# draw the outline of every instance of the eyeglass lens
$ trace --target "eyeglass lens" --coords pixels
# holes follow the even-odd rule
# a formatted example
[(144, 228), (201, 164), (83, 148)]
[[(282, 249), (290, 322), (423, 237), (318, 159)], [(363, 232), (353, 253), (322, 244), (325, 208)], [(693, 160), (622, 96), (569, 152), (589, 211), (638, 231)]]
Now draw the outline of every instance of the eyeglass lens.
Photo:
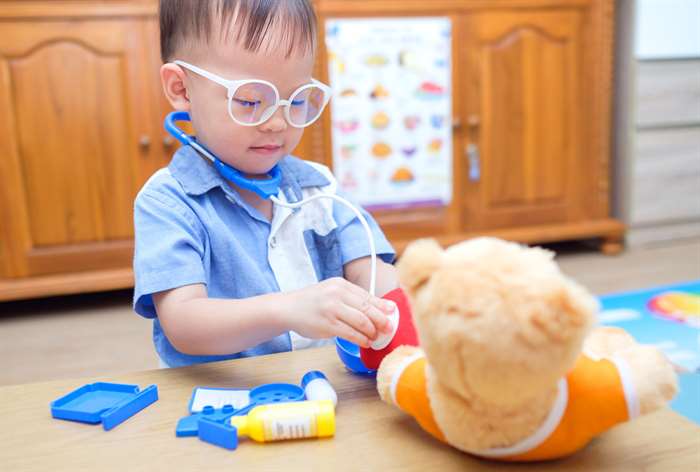
[(301, 90), (289, 99), (291, 103), (289, 110), (290, 121), (295, 125), (301, 126), (309, 123), (315, 120), (321, 112), (324, 102), (324, 90), (319, 87), (314, 86), (310, 86)]
[[(251, 82), (238, 87), (233, 96), (230, 103), (231, 114), (239, 122), (247, 124), (257, 124), (268, 119), (275, 112), (276, 95), (274, 89), (267, 84), (255, 82)], [(292, 124), (299, 126), (305, 125), (316, 119), (322, 110), (324, 99), (324, 91), (319, 87), (311, 85), (300, 90), (290, 98), (289, 117)]]
[(230, 104), (232, 116), (241, 123), (251, 124), (261, 122), (265, 116), (269, 117), (276, 102), (276, 95), (274, 90), (269, 85), (261, 83), (251, 82), (238, 87), (233, 96)]

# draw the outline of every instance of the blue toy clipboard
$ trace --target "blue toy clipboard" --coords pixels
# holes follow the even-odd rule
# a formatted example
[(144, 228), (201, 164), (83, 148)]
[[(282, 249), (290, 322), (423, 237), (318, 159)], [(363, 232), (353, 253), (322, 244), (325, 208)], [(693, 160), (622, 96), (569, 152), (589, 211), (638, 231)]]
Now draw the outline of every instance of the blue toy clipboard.
[(93, 424), (102, 423), (104, 430), (109, 431), (159, 399), (156, 385), (152, 385), (142, 390), (136, 385), (99, 382), (91, 384), (87, 384), (55, 400), (50, 404), (51, 412), (53, 418)]

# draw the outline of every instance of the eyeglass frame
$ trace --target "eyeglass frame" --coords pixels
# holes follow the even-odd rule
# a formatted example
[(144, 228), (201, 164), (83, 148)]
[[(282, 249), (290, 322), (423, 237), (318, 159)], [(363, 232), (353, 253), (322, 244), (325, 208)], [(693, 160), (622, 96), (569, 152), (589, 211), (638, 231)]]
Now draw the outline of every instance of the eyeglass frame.
[[(230, 117), (234, 122), (242, 126), (258, 126), (266, 122), (275, 114), (279, 107), (284, 107), (284, 115), (285, 119), (290, 126), (297, 128), (304, 128), (309, 126), (319, 119), (331, 98), (332, 94), (332, 88), (324, 83), (312, 78), (310, 83), (301, 86), (295, 90), (290, 95), (290, 99), (308, 87), (319, 87), (324, 93), (324, 98), (323, 103), (314, 119), (307, 123), (302, 125), (298, 125), (292, 122), (290, 114), (290, 107), (293, 101), (286, 99), (280, 99), (280, 95), (276, 86), (270, 82), (262, 79), (253, 79), (231, 80), (226, 79), (215, 74), (181, 60), (175, 60), (171, 62), (224, 87), (227, 89), (227, 110)], [(243, 122), (235, 118), (232, 109), (232, 103), (235, 93), (240, 87), (250, 83), (260, 83), (271, 87), (275, 94), (275, 103), (267, 109), (272, 111), (265, 118), (265, 112), (259, 121), (252, 123)]]

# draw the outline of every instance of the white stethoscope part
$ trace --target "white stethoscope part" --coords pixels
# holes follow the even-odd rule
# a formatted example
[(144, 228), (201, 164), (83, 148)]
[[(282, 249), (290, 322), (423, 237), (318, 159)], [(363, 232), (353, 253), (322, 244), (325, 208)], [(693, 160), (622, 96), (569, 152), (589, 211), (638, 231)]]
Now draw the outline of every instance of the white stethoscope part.
[(286, 203), (274, 196), (269, 197), (276, 204), (287, 208), (294, 209), (299, 208), (305, 204), (321, 198), (327, 198), (335, 200), (343, 204), (353, 211), (360, 221), (366, 233), (369, 242), (371, 262), (370, 277), (370, 282), (369, 293), (374, 297), (376, 289), (376, 251), (374, 242), (369, 225), (361, 212), (348, 201), (340, 196), (332, 194), (317, 194), (295, 203)]
[(370, 344), (370, 347), (374, 350), (379, 350), (383, 349), (388, 346), (391, 341), (394, 337), (398, 329), (399, 321), (399, 314), (398, 307), (395, 307), (393, 313), (388, 317), (388, 321), (392, 327), (392, 331), (388, 333), (380, 335), (375, 341)]
[[(289, 203), (283, 202), (274, 196), (269, 197), (275, 204), (292, 209), (298, 208), (305, 204), (318, 199), (327, 198), (337, 201), (343, 204), (353, 211), (360, 221), (366, 233), (370, 248), (371, 265), (370, 272), (370, 282), (369, 293), (374, 297), (376, 290), (376, 250), (369, 224), (359, 210), (348, 201), (342, 197), (332, 194), (318, 194), (294, 203)], [(389, 322), (392, 327), (392, 331), (388, 333), (380, 335), (370, 346), (373, 350), (380, 350), (388, 346), (398, 330), (399, 318), (398, 308), (395, 307), (393, 313), (389, 317)]]

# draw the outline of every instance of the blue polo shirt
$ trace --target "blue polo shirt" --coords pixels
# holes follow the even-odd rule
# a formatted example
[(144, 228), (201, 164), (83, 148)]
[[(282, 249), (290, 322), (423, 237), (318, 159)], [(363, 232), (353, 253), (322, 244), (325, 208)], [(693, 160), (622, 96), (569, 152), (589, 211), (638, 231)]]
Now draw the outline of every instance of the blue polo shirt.
[[(156, 172), (143, 187), (136, 198), (134, 211), (135, 239), (134, 271), (135, 277), (134, 308), (137, 313), (153, 320), (153, 340), (158, 355), (169, 366), (176, 367), (198, 363), (281, 352), (304, 346), (304, 338), (293, 332), (283, 334), (244, 351), (220, 356), (192, 356), (177, 351), (163, 333), (152, 299), (151, 294), (190, 284), (205, 284), (210, 298), (240, 299), (273, 292), (293, 290), (331, 277), (342, 276), (344, 264), (370, 254), (366, 233), (351, 209), (328, 199), (319, 199), (293, 211), (274, 204), (272, 221), (268, 221), (259, 211), (247, 204), (213, 167), (192, 148), (186, 145), (175, 153), (169, 166)], [(326, 167), (288, 156), (279, 162), (282, 178), (278, 198), (291, 203), (319, 193), (336, 193), (335, 179)], [(393, 262), (395, 253), (372, 217), (363, 211), (372, 231), (378, 256), (386, 262)]]

